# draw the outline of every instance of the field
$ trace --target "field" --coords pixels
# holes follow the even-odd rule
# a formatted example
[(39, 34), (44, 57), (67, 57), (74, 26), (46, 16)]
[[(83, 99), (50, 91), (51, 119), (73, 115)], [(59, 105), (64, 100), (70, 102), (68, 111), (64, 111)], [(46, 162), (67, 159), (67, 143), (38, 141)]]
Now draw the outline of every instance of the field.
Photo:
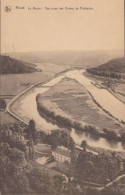
[(120, 123), (113, 119), (104, 112), (92, 101), (91, 97), (84, 87), (82, 86), (74, 80), (68, 79), (63, 79), (63, 80), (50, 89), (46, 92), (40, 95), (38, 100), (38, 104), (40, 104), (58, 115), (71, 119), (73, 121), (78, 121), (82, 122), (83, 125), (91, 125), (101, 130), (105, 128), (115, 131), (116, 133), (120, 133), (124, 130), (123, 129)]

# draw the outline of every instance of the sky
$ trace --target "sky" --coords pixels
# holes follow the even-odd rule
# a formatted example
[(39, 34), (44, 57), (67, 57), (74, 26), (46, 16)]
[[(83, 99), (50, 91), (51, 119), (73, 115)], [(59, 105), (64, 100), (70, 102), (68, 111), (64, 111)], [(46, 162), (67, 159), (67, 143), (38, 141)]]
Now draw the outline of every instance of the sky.
[[(53, 50), (124, 50), (124, 0), (1, 0), (1, 30), (2, 28), (1, 37), (1, 53), (12, 52), (19, 52)], [(58, 8), (62, 7), (65, 10), (48, 10), (44, 7), (53, 8)], [(11, 6), (12, 9), (11, 12), (6, 12), (5, 9), (6, 6)], [(41, 8), (41, 10), (28, 10), (28, 6), (30, 8)], [(72, 8), (79, 8), (79, 9), (75, 10), (71, 10), (65, 9), (65, 7)], [(16, 6), (25, 7), (25, 9), (16, 9)], [(80, 9), (81, 8), (88, 7), (93, 9), (87, 10)]]

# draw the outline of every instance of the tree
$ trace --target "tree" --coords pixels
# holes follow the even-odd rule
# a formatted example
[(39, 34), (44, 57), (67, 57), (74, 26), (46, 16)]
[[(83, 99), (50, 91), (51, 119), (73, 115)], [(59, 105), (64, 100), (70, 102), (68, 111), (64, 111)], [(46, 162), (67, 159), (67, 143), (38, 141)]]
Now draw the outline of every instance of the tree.
[(116, 156), (116, 154), (114, 150), (112, 153), (112, 157), (115, 158)]
[(49, 138), (49, 141), (52, 146), (52, 149), (56, 149), (58, 146), (62, 146), (66, 147), (70, 150), (73, 151), (75, 147), (75, 144), (73, 140), (68, 134), (69, 133), (63, 132), (65, 131), (56, 130), (52, 132)]
[(6, 101), (4, 99), (0, 98), (0, 109), (5, 109), (6, 107)]
[[(74, 195), (79, 194), (79, 192), (76, 186), (76, 184), (75, 186), (73, 182), (68, 183), (65, 187), (64, 192), (64, 194), (69, 195)], [(82, 195), (84, 195), (83, 192)], [(80, 194), (81, 194), (81, 193), (80, 192)]]
[(35, 129), (35, 122), (32, 118), (29, 122), (29, 128), (34, 129)]
[(81, 148), (82, 147), (85, 152), (86, 150), (87, 143), (84, 139), (81, 144)]
[(32, 139), (31, 139), (27, 141), (27, 145), (29, 148), (29, 156), (32, 160), (34, 157), (34, 143)]
[(122, 141), (122, 143), (125, 143), (125, 133), (123, 133), (121, 137)]
[(113, 131), (107, 131), (107, 134), (105, 131), (106, 138), (110, 140), (118, 140), (118, 138), (117, 134)]
[(33, 119), (29, 121), (28, 129), (27, 127), (24, 131), (24, 132), (26, 135), (25, 134), (26, 139), (28, 139), (27, 145), (29, 146), (29, 155), (32, 159), (34, 155), (34, 144), (37, 144), (37, 132), (35, 126), (35, 121)]
[(71, 136), (70, 138), (69, 145), (69, 149), (72, 151), (74, 151), (75, 147), (75, 143), (72, 138)]
[[(99, 195), (100, 194), (98, 190), (96, 189), (95, 189), (88, 187), (86, 190), (86, 194), (89, 195)], [(105, 193), (105, 195), (106, 195), (106, 194)], [(108, 195), (108, 194), (107, 193), (107, 195)]]
[(24, 131), (25, 135), (26, 133), (26, 138), (28, 139), (32, 139), (35, 145), (36, 143), (37, 145), (37, 131), (35, 127), (35, 122), (33, 119), (29, 121), (28, 129), (27, 127)]
[(50, 136), (49, 134), (49, 142), (52, 146), (52, 149), (56, 149), (60, 144), (60, 137), (61, 131), (60, 130), (56, 130), (52, 132)]
[(53, 176), (52, 180), (52, 184), (54, 188), (55, 188), (58, 193), (61, 192), (62, 192), (63, 188), (64, 190), (64, 185), (65, 177), (60, 175), (57, 175)]

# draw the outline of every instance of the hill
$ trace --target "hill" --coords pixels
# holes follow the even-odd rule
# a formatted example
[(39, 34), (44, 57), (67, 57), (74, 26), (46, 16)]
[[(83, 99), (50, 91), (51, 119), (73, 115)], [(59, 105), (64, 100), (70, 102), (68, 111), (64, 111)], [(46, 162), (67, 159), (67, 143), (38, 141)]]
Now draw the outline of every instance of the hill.
[(117, 58), (112, 60), (111, 60), (106, 63), (103, 64), (97, 67), (93, 68), (86, 69), (88, 70), (86, 71), (92, 74), (100, 76), (109, 77), (109, 76), (113, 78), (125, 78), (125, 58)]
[(118, 58), (111, 60), (106, 63), (95, 68), (94, 69), (102, 71), (109, 71), (114, 72), (125, 73), (125, 58)]
[(38, 70), (35, 67), (35, 65), (25, 62), (11, 58), (8, 56), (6, 56), (0, 55), (0, 74), (11, 74), (26, 73), (30, 73), (35, 72)]
[(51, 63), (62, 66), (69, 65), (77, 67), (79, 67), (79, 66), (84, 68), (100, 66), (98, 65), (105, 63), (110, 60), (117, 57), (122, 57), (123, 55), (123, 51), (115, 50), (107, 50), (97, 51), (90, 50), (72, 51), (66, 50), (64, 51), (43, 51), (19, 53), (11, 53), (5, 54), (10, 56), (13, 58), (26, 61), (30, 63)]

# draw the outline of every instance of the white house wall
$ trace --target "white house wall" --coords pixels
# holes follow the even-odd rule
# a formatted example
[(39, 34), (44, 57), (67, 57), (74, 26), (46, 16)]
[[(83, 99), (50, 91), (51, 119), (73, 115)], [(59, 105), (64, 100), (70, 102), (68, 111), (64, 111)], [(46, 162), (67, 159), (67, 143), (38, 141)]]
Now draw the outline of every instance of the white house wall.
[(54, 152), (52, 150), (52, 155), (54, 156), (55, 160), (63, 163), (64, 161), (68, 161), (70, 163), (71, 162), (71, 158), (65, 156)]

